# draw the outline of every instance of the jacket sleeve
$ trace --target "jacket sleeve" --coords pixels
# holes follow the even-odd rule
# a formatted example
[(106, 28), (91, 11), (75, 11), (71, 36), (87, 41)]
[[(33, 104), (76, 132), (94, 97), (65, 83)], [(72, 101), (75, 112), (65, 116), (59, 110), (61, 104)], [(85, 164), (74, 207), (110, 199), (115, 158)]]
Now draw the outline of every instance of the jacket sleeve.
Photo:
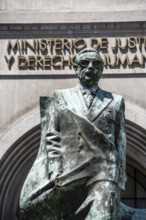
[(125, 189), (126, 175), (126, 140), (125, 123), (125, 114), (124, 116), (125, 106), (124, 100), (122, 97), (117, 111), (116, 128), (116, 139), (115, 139), (117, 151), (118, 151), (117, 159), (118, 171), (118, 179), (119, 187), (124, 190)]
[(48, 127), (46, 137), (46, 147), (48, 158), (48, 171), (49, 179), (52, 181), (56, 181), (57, 177), (58, 176), (60, 175), (62, 171), (61, 164), (62, 158), (61, 139), (59, 125), (59, 113), (57, 107), (56, 100), (54, 99), (52, 99), (50, 108), (49, 112), (49, 116)]

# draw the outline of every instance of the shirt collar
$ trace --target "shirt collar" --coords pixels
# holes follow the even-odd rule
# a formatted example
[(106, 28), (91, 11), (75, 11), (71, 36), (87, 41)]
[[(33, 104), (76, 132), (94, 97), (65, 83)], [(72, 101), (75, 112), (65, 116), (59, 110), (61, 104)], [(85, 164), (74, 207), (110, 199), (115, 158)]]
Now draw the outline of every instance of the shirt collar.
[(97, 84), (97, 86), (94, 86), (90, 88), (84, 86), (80, 83), (79, 82), (79, 87), (82, 93), (85, 91), (89, 91), (91, 94), (96, 95), (98, 88), (99, 88)]

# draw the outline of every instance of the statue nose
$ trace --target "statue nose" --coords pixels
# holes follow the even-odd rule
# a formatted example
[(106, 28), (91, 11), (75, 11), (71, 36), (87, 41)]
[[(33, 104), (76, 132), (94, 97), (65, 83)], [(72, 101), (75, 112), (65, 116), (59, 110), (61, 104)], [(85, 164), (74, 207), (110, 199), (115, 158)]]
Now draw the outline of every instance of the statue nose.
[(90, 62), (88, 66), (88, 69), (94, 69), (92, 62)]

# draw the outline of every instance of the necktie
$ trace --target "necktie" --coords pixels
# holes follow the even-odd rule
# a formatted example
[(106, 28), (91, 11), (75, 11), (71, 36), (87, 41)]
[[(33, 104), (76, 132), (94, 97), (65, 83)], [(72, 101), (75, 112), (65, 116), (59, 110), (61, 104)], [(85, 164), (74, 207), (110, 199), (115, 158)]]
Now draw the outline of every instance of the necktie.
[(85, 90), (84, 89), (83, 94), (87, 107), (90, 108), (92, 104), (95, 97), (95, 94), (92, 94), (89, 90)]

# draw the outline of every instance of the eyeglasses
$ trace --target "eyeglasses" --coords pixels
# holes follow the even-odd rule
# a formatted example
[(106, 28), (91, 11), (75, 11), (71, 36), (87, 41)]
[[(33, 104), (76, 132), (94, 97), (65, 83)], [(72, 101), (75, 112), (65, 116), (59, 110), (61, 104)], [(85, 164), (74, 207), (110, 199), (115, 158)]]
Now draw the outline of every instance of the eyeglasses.
[(84, 59), (80, 61), (79, 64), (83, 67), (88, 67), (91, 62), (92, 64), (92, 66), (96, 68), (100, 67), (102, 65), (102, 61), (96, 60), (92, 60)]

